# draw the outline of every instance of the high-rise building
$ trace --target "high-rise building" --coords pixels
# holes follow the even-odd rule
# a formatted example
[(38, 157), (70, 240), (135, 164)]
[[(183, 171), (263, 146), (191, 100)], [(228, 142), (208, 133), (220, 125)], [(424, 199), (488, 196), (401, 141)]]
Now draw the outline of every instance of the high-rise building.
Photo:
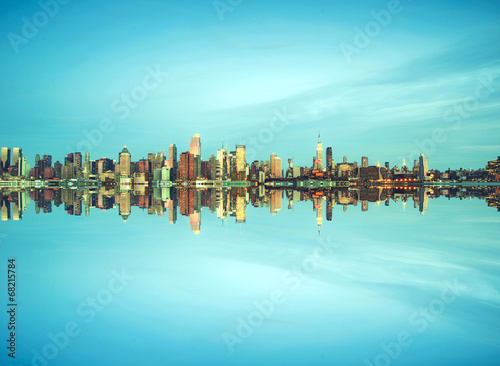
[(196, 179), (201, 177), (201, 170), (202, 172), (201, 165), (202, 161), (201, 160), (201, 156), (197, 155), (199, 156), (193, 156), (193, 164), (194, 178)]
[(194, 155), (189, 152), (185, 152), (180, 155), (179, 168), (179, 178), (182, 180), (191, 180), (195, 179), (194, 170)]
[(81, 152), (76, 152), (74, 155), (74, 166), (77, 168), (82, 168), (82, 156)]
[(153, 170), (156, 169), (160, 169), (164, 166), (164, 162), (165, 158), (164, 153), (161, 151), (157, 153), (155, 157), (155, 165), (153, 166)]
[(177, 171), (178, 167), (177, 160), (177, 148), (175, 144), (170, 144), (169, 149), (168, 164), (171, 170), (172, 181), (173, 179), (174, 181), (177, 177)]
[(223, 148), (222, 148), (218, 150), (217, 149), (216, 164), (216, 178), (219, 179), (225, 179), (227, 176), (227, 149)]
[(19, 162), (19, 176), (28, 177), (29, 177), (30, 166), (29, 165), (27, 162), (27, 158), (26, 157), (22, 157)]
[(369, 166), (368, 157), (364, 156), (362, 156), (361, 161), (361, 167), (365, 168)]
[(323, 168), (323, 149), (322, 144), (320, 139), (320, 135), (318, 135), (317, 152), (316, 158), (317, 162), (317, 168), (318, 170), (322, 170)]
[(5, 170), (6, 169), (10, 166), (11, 162), (11, 149), (7, 147), (2, 147), (1, 150), (1, 154), (0, 161), (1, 163), (0, 168)]
[(428, 180), (428, 168), (427, 157), (422, 153), (419, 158), (419, 171), (418, 169), (419, 180), (424, 181), (424, 180)]
[(22, 148), (18, 148), (16, 147), (12, 149), (12, 165), (15, 165), (19, 163), (19, 159), (22, 158), (23, 154), (22, 152)]
[(238, 173), (243, 172), (245, 171), (246, 167), (246, 149), (245, 145), (237, 145), (236, 148), (236, 169)]
[(126, 146), (124, 146), (122, 151), (120, 152), (119, 156), (120, 176), (125, 177), (130, 177), (131, 173), (131, 155), (128, 150)]
[(20, 166), (22, 162), (23, 153), (22, 152), (22, 148), (18, 148), (16, 147), (12, 149), (12, 160), (10, 165), (13, 167), (12, 171), (12, 175), (17, 176), (17, 175), (21, 175), (20, 172)]
[(332, 166), (333, 160), (332, 153), (332, 149), (331, 147), (327, 147), (326, 151), (327, 167), (328, 171), (330, 172), (332, 171), (334, 167)]
[(272, 153), (270, 156), (270, 160), (271, 176), (273, 178), (281, 178), (283, 177), (282, 166), (282, 162), (281, 158), (278, 158), (276, 154)]
[(195, 134), (191, 139), (190, 147), (190, 151), (189, 152), (195, 156), (200, 156), (201, 154), (201, 147), (200, 136), (199, 134)]

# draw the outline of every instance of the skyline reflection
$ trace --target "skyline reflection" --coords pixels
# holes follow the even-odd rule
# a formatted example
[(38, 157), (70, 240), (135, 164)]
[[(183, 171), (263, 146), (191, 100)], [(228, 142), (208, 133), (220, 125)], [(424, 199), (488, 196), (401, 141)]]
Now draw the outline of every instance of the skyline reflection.
[(432, 187), (416, 186), (368, 187), (324, 190), (267, 188), (263, 186), (256, 187), (208, 188), (204, 189), (171, 187), (163, 188), (147, 188), (122, 191), (117, 187), (85, 188), (52, 188), (9, 190), (5, 189), (1, 190), (0, 207), (1, 221), (17, 221), (23, 219), (23, 213), (32, 205), (36, 214), (52, 212), (54, 208), (63, 209), (67, 214), (75, 216), (90, 216), (93, 208), (105, 211), (116, 209), (125, 223), (132, 213), (132, 207), (137, 207), (151, 215), (166, 216), (171, 224), (176, 224), (178, 215), (189, 217), (191, 231), (197, 235), (201, 231), (201, 209), (206, 208), (220, 220), (247, 223), (247, 205), (257, 208), (266, 208), (271, 215), (277, 215), (280, 210), (293, 209), (294, 204), (301, 202), (310, 203), (319, 232), (324, 223), (332, 220), (335, 206), (340, 206), (343, 212), (348, 211), (349, 206), (356, 207), (360, 204), (362, 213), (368, 211), (370, 203), (387, 206), (401, 201), (404, 211), (408, 206), (423, 214), (427, 213), (430, 200), (442, 197), (460, 199), (476, 199), (484, 200), (488, 207), (496, 208), (500, 213), (500, 185), (486, 186), (464, 186)]

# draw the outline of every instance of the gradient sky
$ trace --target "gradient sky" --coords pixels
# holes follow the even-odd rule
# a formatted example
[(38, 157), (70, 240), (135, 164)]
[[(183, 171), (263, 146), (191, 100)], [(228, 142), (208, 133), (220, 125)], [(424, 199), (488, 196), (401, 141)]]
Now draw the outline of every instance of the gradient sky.
[[(325, 147), (332, 146), (334, 159), (339, 162), (345, 154), (351, 162), (367, 155), (372, 163), (389, 161), (392, 166), (414, 158), (421, 150), (428, 155), (430, 168), (480, 168), (500, 154), (498, 114), (500, 110), (499, 98), (500, 50), (500, 4), (489, 1), (400, 1), (398, 11), (378, 30), (373, 31), (374, 12), (388, 11), (389, 1), (340, 1), (245, 1), (220, 15), (211, 1), (125, 1), (106, 3), (95, 1), (69, 1), (59, 7), (44, 25), (39, 2), (6, 0), (0, 3), (0, 71), (2, 75), (0, 86), (0, 145), (5, 146), (22, 146), (32, 164), (35, 153), (51, 153), (59, 161), (68, 152), (88, 146), (93, 158), (107, 157), (116, 158), (123, 145), (128, 146), (134, 160), (145, 157), (148, 152), (167, 151), (170, 143), (177, 143), (179, 153), (189, 149), (189, 138), (196, 133), (201, 133), (202, 155), (205, 160), (227, 139), (229, 148), (240, 142), (256, 148), (256, 158), (264, 160), (274, 151), (283, 159), (293, 157), (296, 164), (311, 165), (319, 130)], [(127, 115), (118, 109), (120, 99), (142, 84), (149, 67), (167, 73)], [(367, 29), (372, 34), (349, 60), (341, 49), (347, 45), (355, 46), (356, 29)], [(266, 135), (277, 110), (292, 115), (285, 130)], [(21, 43), (12, 40), (23, 35), (24, 18), (41, 25), (35, 35)], [(109, 119), (112, 130), (95, 136), (102, 119)], [(457, 111), (465, 101), (470, 109), (461, 116)]]

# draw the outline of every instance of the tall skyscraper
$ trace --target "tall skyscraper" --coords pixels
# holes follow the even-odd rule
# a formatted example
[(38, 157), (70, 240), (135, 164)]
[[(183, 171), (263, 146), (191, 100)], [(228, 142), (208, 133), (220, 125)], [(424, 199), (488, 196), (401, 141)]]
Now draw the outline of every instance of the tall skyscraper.
[(326, 151), (327, 167), (327, 168), (329, 172), (332, 171), (333, 167), (332, 164), (333, 160), (332, 153), (332, 149), (331, 147), (327, 147)]
[(246, 167), (246, 149), (245, 145), (237, 145), (236, 148), (236, 168), (238, 173), (240, 172), (244, 172)]
[(185, 152), (180, 155), (179, 168), (179, 178), (183, 180), (192, 180), (195, 178), (194, 171), (194, 155), (188, 152)]
[(161, 151), (157, 153), (155, 157), (155, 162), (154, 169), (158, 169), (163, 167), (164, 165), (164, 159), (165, 161), (164, 153)]
[(316, 158), (318, 162), (317, 165), (318, 170), (322, 170), (323, 166), (323, 149), (322, 144), (320, 139), (320, 135), (318, 135), (317, 151), (317, 155)]
[(22, 148), (18, 148), (16, 147), (12, 149), (12, 165), (15, 165), (19, 163), (19, 159), (22, 158), (23, 154), (22, 153)]
[(77, 168), (81, 168), (82, 166), (82, 156), (81, 152), (75, 152), (74, 157), (74, 166)]
[(227, 176), (227, 166), (226, 168), (227, 160), (226, 162), (227, 154), (227, 149), (222, 148), (218, 150), (217, 149), (216, 166), (216, 177), (221, 179), (225, 179)]
[(428, 180), (428, 175), (427, 177), (428, 172), (428, 168), (427, 157), (422, 153), (419, 158), (419, 168), (418, 172), (419, 176), (419, 180), (425, 181), (423, 180)]
[(12, 160), (10, 166), (14, 166), (13, 175), (21, 175), (20, 172), (20, 166), (22, 162), (23, 153), (22, 152), (22, 148), (18, 148), (16, 147), (12, 149)]
[(25, 157), (21, 157), (19, 163), (19, 176), (28, 177), (29, 175), (30, 166), (29, 165), (27, 162), (27, 158)]
[(2, 147), (1, 150), (1, 159), (0, 157), (1, 164), (0, 168), (5, 169), (6, 169), (10, 166), (11, 162), (11, 149), (7, 147)]
[(178, 167), (177, 158), (177, 148), (175, 144), (170, 144), (169, 149), (168, 164), (171, 170), (171, 175), (173, 181), (177, 178), (177, 171)]
[(190, 151), (189, 152), (195, 156), (200, 156), (201, 154), (201, 147), (200, 136), (199, 134), (195, 134), (191, 139), (190, 147)]
[(270, 160), (271, 176), (273, 178), (281, 178), (283, 177), (282, 168), (282, 162), (281, 158), (278, 158), (276, 154), (272, 153), (270, 156)]
[(126, 146), (124, 146), (122, 151), (121, 151), (119, 155), (120, 175), (123, 177), (130, 177), (131, 169), (131, 155), (128, 150)]

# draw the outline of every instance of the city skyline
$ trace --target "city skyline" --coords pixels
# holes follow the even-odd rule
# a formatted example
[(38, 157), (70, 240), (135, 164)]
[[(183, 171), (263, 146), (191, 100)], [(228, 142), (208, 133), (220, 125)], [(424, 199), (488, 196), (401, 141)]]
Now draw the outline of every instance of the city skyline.
[[(236, 144), (233, 151), (222, 141), (220, 149), (210, 152), (205, 152), (205, 156), (210, 155), (210, 159), (203, 159), (200, 134), (195, 133), (191, 138), (188, 150), (178, 155), (178, 146), (174, 143), (170, 143), (166, 155), (161, 149), (157, 152), (149, 152), (137, 161), (150, 160), (154, 154), (158, 167), (167, 167), (172, 170), (178, 169), (178, 158), (183, 159), (182, 154), (192, 154), (196, 167), (194, 177), (201, 176), (201, 162), (215, 158), (216, 166), (228, 155), (235, 159), (234, 163), (237, 171), (243, 171), (255, 162), (269, 164), (268, 168), (276, 178), (283, 177), (283, 160), (273, 152), (269, 154), (269, 159), (247, 161), (247, 156), (255, 158), (253, 145), (250, 149), (249, 155), (245, 144)], [(336, 161), (333, 153), (334, 149), (329, 145), (324, 151), (319, 132), (314, 156), (310, 165), (310, 170), (329, 171), (335, 171), (341, 163), (354, 164), (354, 168), (360, 167), (365, 168), (372, 166), (382, 166), (379, 159), (376, 164), (366, 156), (361, 156), (360, 160), (351, 160), (345, 155), (340, 159)], [(423, 152), (413, 157), (413, 168), (412, 161), (406, 161), (405, 157), (399, 166), (397, 161), (393, 166), (389, 161), (384, 161), (385, 168), (393, 170), (400, 167), (402, 170), (406, 167), (415, 173), (420, 181), (425, 181), (429, 170), (428, 158)], [(15, 165), (18, 161), (20, 156), (23, 157), (23, 162), (27, 167), (31, 166), (22, 147), (1, 147), (1, 162), (0, 169), (4, 170), (6, 164)], [(103, 157), (91, 161), (106, 159), (118, 164), (128, 170), (121, 176), (131, 176), (131, 155), (125, 145), (117, 160)], [(74, 159), (75, 166), (82, 167), (82, 151), (68, 152), (65, 162), (69, 158)], [(52, 155), (44, 153), (44, 159), (48, 158), (50, 167), (52, 160)], [(90, 152), (85, 150), (85, 162), (90, 161)], [(293, 158), (288, 157), (288, 166), (293, 168)], [(36, 166), (40, 159), (40, 154), (36, 154), (34, 161)], [(126, 153), (127, 157), (125, 162), (121, 161), (122, 153)], [(473, 171), (471, 167), (460, 167), (460, 170), (468, 170)], [(419, 166), (424, 166), (423, 174), (418, 170)], [(20, 175), (29, 174), (29, 170)], [(281, 170), (281, 173), (276, 173), (275, 170)], [(452, 171), (449, 167), (446, 171)], [(244, 179), (247, 179), (248, 171)], [(483, 170), (482, 166), (479, 170)]]

